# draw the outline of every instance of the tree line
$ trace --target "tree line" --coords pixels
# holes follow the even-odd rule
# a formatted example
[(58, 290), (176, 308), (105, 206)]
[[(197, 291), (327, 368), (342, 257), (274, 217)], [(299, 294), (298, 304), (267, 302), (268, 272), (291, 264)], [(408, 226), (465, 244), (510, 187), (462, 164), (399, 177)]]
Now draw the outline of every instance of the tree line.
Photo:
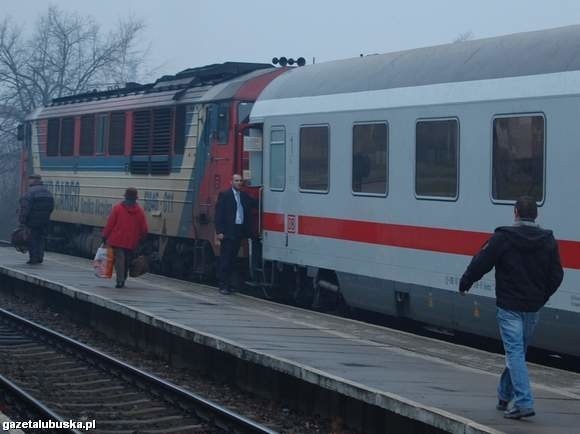
[[(120, 20), (107, 32), (91, 17), (67, 12), (51, 5), (38, 19), (30, 32), (25, 32), (24, 28), (9, 17), (0, 20), (0, 195), (3, 201), (0, 217), (1, 221), (15, 223), (18, 189), (18, 182), (20, 146), (17, 140), (17, 127), (33, 109), (47, 105), (54, 98), (122, 85), (129, 81), (137, 81), (143, 72), (147, 50), (142, 48), (142, 38), (145, 27), (144, 21), (134, 18)], [(7, 237), (6, 233), (0, 233), (0, 237)]]

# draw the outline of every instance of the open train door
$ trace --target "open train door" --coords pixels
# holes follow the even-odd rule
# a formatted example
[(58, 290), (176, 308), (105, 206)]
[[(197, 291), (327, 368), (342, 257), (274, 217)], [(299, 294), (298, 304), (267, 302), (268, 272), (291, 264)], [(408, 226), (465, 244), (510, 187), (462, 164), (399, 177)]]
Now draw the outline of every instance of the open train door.
[(261, 278), (256, 274), (261, 272), (262, 266), (262, 247), (261, 243), (262, 225), (262, 202), (263, 180), (263, 134), (262, 125), (254, 125), (246, 124), (241, 128), (240, 135), (243, 141), (243, 152), (244, 156), (242, 164), (242, 175), (246, 185), (245, 190), (248, 194), (258, 200), (259, 205), (258, 208), (253, 210), (253, 218), (252, 237), (249, 243), (249, 270), (252, 281), (257, 282)]

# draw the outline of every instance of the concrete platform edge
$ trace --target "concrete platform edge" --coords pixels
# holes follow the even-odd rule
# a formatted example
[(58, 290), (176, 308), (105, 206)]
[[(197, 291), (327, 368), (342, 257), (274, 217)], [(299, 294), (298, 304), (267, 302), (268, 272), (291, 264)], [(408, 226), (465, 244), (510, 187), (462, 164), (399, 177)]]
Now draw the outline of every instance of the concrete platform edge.
[(321, 371), (286, 360), (242, 347), (234, 342), (162, 319), (146, 312), (60, 283), (30, 275), (6, 266), (0, 266), (0, 273), (31, 284), (41, 286), (60, 293), (74, 299), (94, 304), (202, 345), (227, 353), (243, 360), (257, 364), (307, 382), (384, 409), (400, 415), (452, 433), (463, 434), (501, 434), (501, 431), (479, 424), (473, 421), (437, 408), (426, 406), (397, 395), (373, 389), (363, 385), (330, 375)]

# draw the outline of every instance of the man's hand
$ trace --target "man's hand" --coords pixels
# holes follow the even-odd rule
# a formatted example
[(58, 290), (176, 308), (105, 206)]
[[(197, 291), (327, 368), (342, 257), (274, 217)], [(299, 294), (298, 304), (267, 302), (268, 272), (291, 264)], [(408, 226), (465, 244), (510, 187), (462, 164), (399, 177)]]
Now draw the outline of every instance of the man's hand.
[(217, 245), (221, 245), (221, 241), (224, 239), (224, 234), (222, 233), (217, 233), (215, 237), (215, 244)]
[(462, 277), (459, 284), (459, 291), (461, 295), (466, 295), (467, 291), (469, 290), (471, 285), (469, 285), (464, 277)]

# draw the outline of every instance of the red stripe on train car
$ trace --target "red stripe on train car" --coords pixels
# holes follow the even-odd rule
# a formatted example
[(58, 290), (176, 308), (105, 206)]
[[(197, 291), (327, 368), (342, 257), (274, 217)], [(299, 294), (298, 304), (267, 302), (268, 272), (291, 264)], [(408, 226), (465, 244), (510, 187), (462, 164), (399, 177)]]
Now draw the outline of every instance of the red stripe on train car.
[[(491, 235), (490, 233), (414, 226), (389, 224), (308, 216), (298, 216), (298, 233), (302, 235), (314, 236), (389, 246), (406, 248), (452, 254), (471, 255), (475, 254)], [(563, 267), (574, 269), (580, 269), (580, 243), (575, 241), (558, 240)], [(264, 229), (279, 232), (284, 232), (284, 214), (267, 213), (269, 218), (264, 217)]]
[(284, 214), (270, 213), (264, 212), (263, 217), (262, 226), (264, 230), (279, 232), (285, 232)]

